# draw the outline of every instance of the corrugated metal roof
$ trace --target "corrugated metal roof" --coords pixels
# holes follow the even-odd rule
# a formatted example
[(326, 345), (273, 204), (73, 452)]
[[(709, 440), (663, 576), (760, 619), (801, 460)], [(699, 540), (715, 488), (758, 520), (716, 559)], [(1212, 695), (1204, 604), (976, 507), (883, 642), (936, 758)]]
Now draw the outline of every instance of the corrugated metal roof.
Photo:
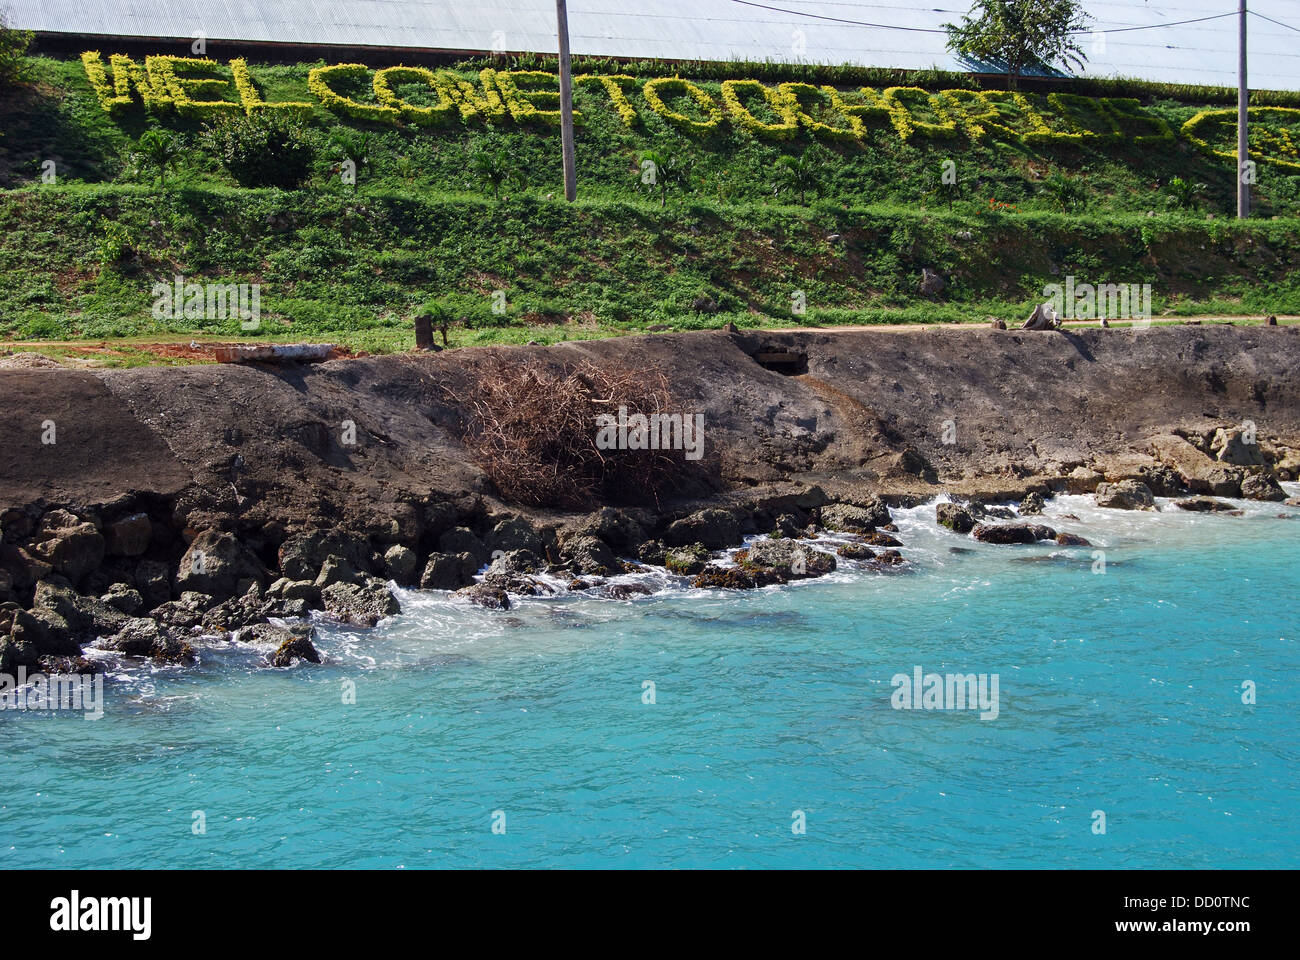
[[(963, 0), (842, 0), (760, 0), (771, 9), (724, 0), (569, 0), (572, 50), (578, 54), (687, 60), (763, 59), (910, 68), (965, 69), (945, 48), (945, 37), (940, 25), (957, 20), (969, 5)], [(556, 52), (553, 0), (518, 0), (512, 3), (463, 0), (101, 0), (0, 0), (14, 26), (46, 32), (189, 39), (197, 30), (213, 42), (209, 55), (218, 55), (220, 40), (351, 46), (409, 47), (427, 49)], [(1099, 34), (1082, 38), (1090, 59), (1084, 73), (1091, 76), (1126, 76), (1160, 81), (1236, 85), (1237, 18), (1169, 26), (1164, 24), (1236, 11), (1235, 0), (1083, 0)], [(1250, 17), (1250, 80), (1254, 88), (1300, 89), (1300, 3), (1295, 0), (1250, 0), (1253, 11), (1294, 26), (1295, 30)], [(851, 24), (801, 15), (913, 28), (909, 31)]]

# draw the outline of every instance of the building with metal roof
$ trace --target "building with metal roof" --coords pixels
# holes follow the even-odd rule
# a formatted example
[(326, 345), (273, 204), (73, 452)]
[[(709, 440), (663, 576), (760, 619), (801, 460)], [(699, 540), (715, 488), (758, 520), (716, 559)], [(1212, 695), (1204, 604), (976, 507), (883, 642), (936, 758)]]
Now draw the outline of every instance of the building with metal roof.
[[(556, 52), (555, 5), (551, 0), (185, 0), (0, 0), (12, 26), (36, 31), (43, 40), (85, 40), (110, 49), (113, 38), (171, 44), (202, 35), (216, 56), (222, 43), (314, 47), (313, 55), (329, 56), (327, 48), (441, 52)], [(571, 43), (574, 54), (673, 60), (765, 60), (860, 65), (886, 68), (976, 70), (947, 51), (943, 23), (957, 21), (970, 5), (966, 0), (639, 0), (568, 0)], [(1235, 0), (1081, 0), (1092, 22), (1080, 41), (1089, 59), (1081, 75), (1229, 86), (1236, 85), (1238, 25)], [(1295, 0), (1250, 0), (1250, 83), (1253, 88), (1300, 90), (1300, 3)]]

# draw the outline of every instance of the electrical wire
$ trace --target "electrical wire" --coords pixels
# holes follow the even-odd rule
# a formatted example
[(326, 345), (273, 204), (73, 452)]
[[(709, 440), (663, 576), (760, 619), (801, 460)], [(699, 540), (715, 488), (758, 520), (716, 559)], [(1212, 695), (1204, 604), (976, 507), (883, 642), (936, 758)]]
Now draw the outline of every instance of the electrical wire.
[[(948, 30), (937, 28), (925, 28), (867, 22), (787, 9), (747, 0), (731, 0), (738, 4), (790, 15), (838, 23), (884, 29), (937, 34), (946, 34)], [(1228, 13), (1166, 23), (1098, 29), (1097, 27), (1068, 31), (1077, 35), (1106, 34), (1154, 29), (1205, 22), (1239, 15), (1239, 10)], [(1277, 21), (1270, 21), (1283, 26), (1290, 26)]]

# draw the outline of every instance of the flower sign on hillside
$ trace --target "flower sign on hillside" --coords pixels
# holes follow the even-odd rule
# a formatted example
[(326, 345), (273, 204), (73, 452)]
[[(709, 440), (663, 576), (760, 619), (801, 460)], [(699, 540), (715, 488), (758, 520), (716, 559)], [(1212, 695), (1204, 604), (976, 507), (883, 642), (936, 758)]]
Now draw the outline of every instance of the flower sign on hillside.
[[(788, 140), (801, 134), (815, 139), (860, 142), (872, 127), (891, 130), (900, 140), (965, 138), (1041, 145), (1093, 142), (1154, 143), (1176, 139), (1172, 128), (1135, 99), (963, 89), (926, 90), (918, 87), (848, 88), (793, 82), (766, 84), (754, 79), (728, 79), (715, 86), (675, 76), (643, 80), (626, 75), (591, 74), (574, 77), (584, 109), (611, 109), (628, 129), (639, 126), (648, 112), (689, 136), (706, 138), (725, 124), (760, 139)], [(315, 101), (266, 101), (244, 59), (232, 59), (225, 67), (210, 59), (148, 55), (142, 64), (119, 53), (104, 59), (93, 50), (80, 57), (103, 110), (113, 113), (141, 102), (151, 112), (200, 117), (267, 111), (307, 114), (322, 106), (335, 114), (363, 121), (424, 127), (455, 123), (558, 124), (558, 77), (547, 72), (481, 70), (474, 76), (445, 69), (399, 66), (376, 69), (355, 62), (311, 68), (306, 85)], [(1253, 109), (1252, 158), (1299, 169), (1300, 110), (1259, 106)], [(1211, 110), (1197, 114), (1181, 130), (1186, 139), (1209, 153), (1233, 158), (1218, 127), (1235, 111)]]

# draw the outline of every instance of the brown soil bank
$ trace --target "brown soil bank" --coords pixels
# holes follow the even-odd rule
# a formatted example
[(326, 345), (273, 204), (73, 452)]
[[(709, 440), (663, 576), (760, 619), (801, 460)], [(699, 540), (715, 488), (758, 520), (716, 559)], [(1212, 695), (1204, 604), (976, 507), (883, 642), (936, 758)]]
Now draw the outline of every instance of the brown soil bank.
[[(363, 624), (393, 612), (382, 581), (462, 588), (496, 550), (518, 556), (501, 566), (498, 593), (475, 598), (500, 605), (539, 567), (598, 577), (630, 556), (698, 573), (712, 550), (736, 543), (742, 533), (837, 525), (870, 534), (890, 520), (884, 505), (950, 493), (994, 501), (1135, 479), (1159, 496), (1185, 493), (1281, 499), (1276, 481), (1300, 472), (1300, 327), (1178, 326), (1145, 330), (1003, 331), (965, 328), (807, 333), (700, 333), (334, 361), (314, 366), (213, 366), (100, 371), (0, 370), (0, 419), (8, 455), (0, 461), (0, 658), (76, 655), (87, 638), (114, 634), (122, 651), (183, 659), (185, 637), (201, 629), (265, 629), (265, 618), (321, 608)], [(684, 412), (704, 415), (704, 452), (681, 496), (657, 504), (608, 498), (622, 511), (564, 515), (506, 504), (459, 439), (485, 355), (559, 368), (584, 360), (602, 366), (662, 371)], [(783, 556), (783, 577), (804, 568), (799, 557)], [(284, 635), (285, 658), (308, 641)], [(1135, 495), (1128, 486), (1110, 495), (1117, 504)], [(887, 535), (865, 543), (893, 546)]]
[[(1172, 432), (1206, 432), (1252, 420), (1260, 436), (1288, 446), (1300, 436), (1300, 328), (1217, 326), (1029, 333), (965, 328), (830, 333), (694, 333), (338, 361), (314, 366), (212, 366), (79, 372), (56, 370), (0, 371), (0, 422), (9, 441), (0, 469), (0, 507), (105, 504), (131, 495), (154, 494), (173, 502), (189, 529), (325, 522), (357, 523), (391, 517), (394, 505), (494, 493), (459, 441), (463, 413), (455, 399), (468, 384), (467, 361), (487, 353), (559, 364), (582, 359), (663, 370), (682, 405), (705, 416), (703, 469), (716, 493), (784, 483), (855, 484), (886, 495), (1026, 489), (1027, 481), (1062, 479), (1079, 466), (1137, 462), (1152, 452), (1151, 437)], [(344, 443), (350, 424), (355, 424), (355, 444)]]

